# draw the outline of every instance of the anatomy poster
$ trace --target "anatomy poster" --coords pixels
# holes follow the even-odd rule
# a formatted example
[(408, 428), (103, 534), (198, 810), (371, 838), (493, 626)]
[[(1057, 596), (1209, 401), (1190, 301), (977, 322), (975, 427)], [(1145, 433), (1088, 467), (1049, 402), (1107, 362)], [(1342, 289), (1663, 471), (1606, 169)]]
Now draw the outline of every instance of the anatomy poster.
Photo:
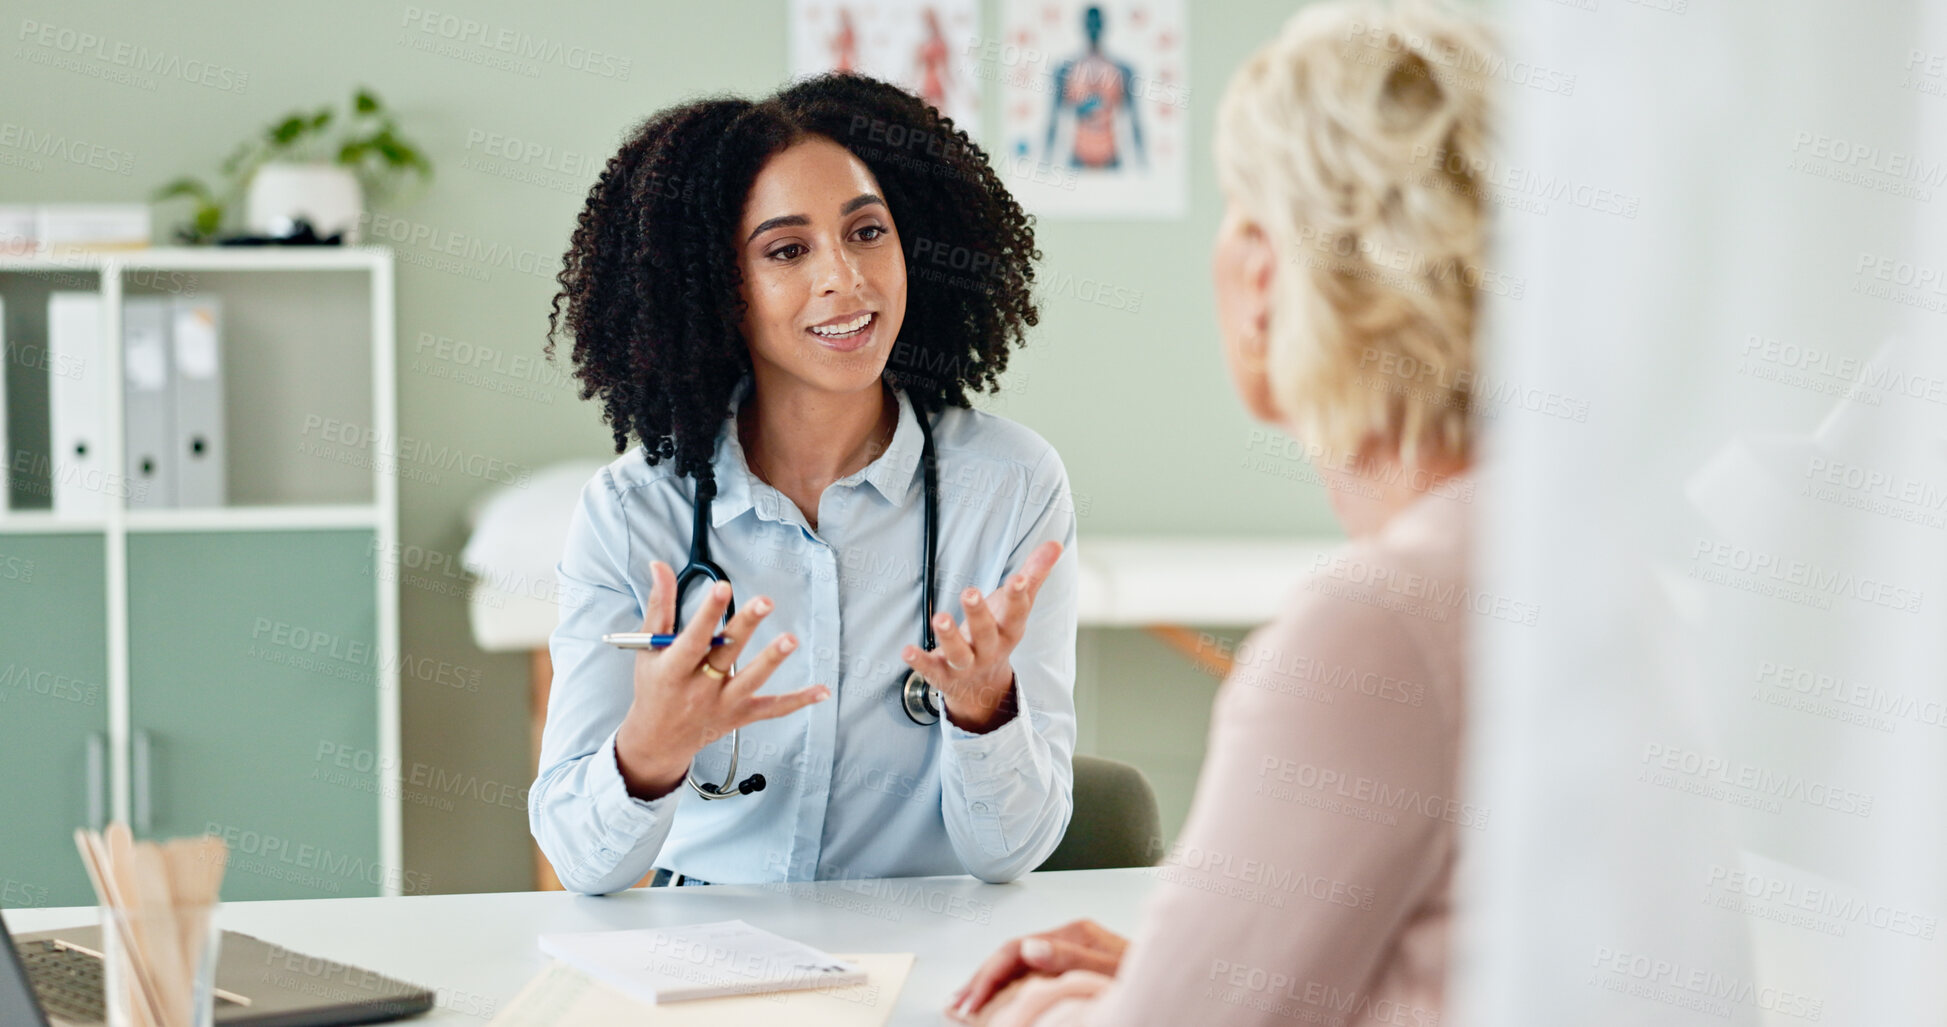
[(1183, 216), (1187, 207), (1187, 117), (1189, 104), (1184, 9), (1181, 0), (1004, 0), (999, 38), (980, 41), (972, 53), (984, 69), (978, 74), (999, 79), (1002, 137), (992, 148), (1008, 184), (1028, 210), (1044, 216), (1098, 218), (1171, 218)]
[(857, 72), (898, 84), (929, 101), (977, 140), (980, 136), (981, 95), (971, 57), (980, 29), (978, 0), (871, 0), (865, 3), (836, 0), (793, 0), (791, 7), (791, 75), (794, 79), (831, 71)]

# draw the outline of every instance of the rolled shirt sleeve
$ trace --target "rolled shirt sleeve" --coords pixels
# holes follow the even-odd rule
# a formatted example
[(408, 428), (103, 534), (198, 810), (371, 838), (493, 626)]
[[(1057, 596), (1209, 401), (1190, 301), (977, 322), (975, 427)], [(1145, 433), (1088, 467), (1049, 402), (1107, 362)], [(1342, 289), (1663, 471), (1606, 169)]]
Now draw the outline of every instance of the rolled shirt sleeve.
[(1077, 626), (1076, 512), (1064, 465), (1050, 447), (1028, 475), (1017, 538), (994, 589), (1020, 570), (1031, 553), (1048, 539), (1060, 542), (1064, 550), (1040, 588), (1022, 638), (1012, 653), (1016, 716), (984, 735), (969, 733), (942, 716), (939, 726), (946, 738), (942, 761), (942, 807), (950, 843), (972, 875), (989, 882), (1007, 882), (1033, 870), (1059, 846), (1072, 814), (1072, 759), (1077, 731), (1073, 697)]
[(608, 469), (602, 470), (583, 488), (557, 569), (561, 616), (549, 643), (554, 675), (542, 742), (538, 777), (530, 792), (529, 828), (566, 889), (590, 895), (626, 889), (648, 872), (668, 832), (682, 789), (651, 802), (629, 795), (616, 760), (615, 731), (632, 703), (634, 651), (613, 648), (600, 641), (604, 633), (640, 630), (644, 616), (643, 606), (626, 578), (628, 533), (621, 522), (619, 496)]

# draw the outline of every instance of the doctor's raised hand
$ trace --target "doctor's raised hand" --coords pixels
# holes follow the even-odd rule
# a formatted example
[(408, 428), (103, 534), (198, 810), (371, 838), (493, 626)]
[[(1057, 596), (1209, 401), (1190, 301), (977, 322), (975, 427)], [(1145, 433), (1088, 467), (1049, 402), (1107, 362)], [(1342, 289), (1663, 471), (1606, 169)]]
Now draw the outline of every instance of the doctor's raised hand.
[[(829, 697), (829, 689), (818, 684), (784, 695), (754, 695), (798, 644), (794, 634), (779, 634), (744, 666), (735, 667), (748, 640), (774, 605), (762, 595), (744, 605), (721, 630), (730, 641), (712, 648), (710, 640), (731, 600), (732, 587), (726, 582), (716, 582), (705, 594), (701, 605), (670, 646), (661, 650), (640, 649), (635, 656), (633, 701), (616, 733), (616, 759), (629, 793), (645, 801), (664, 796), (682, 784), (696, 752), (733, 730), (758, 721), (784, 716)], [(676, 576), (668, 564), (656, 560), (651, 567), (652, 585), (642, 631), (669, 634), (675, 622)]]
[(943, 694), (948, 719), (959, 728), (976, 734), (994, 730), (1015, 716), (1015, 676), (1009, 660), (1025, 630), (1038, 591), (1063, 551), (1060, 543), (1050, 539), (1035, 549), (1018, 572), (987, 597), (971, 586), (960, 595), (966, 619), (956, 632), (952, 617), (945, 612), (935, 613), (932, 626), (937, 636), (937, 647), (930, 652), (910, 644), (902, 651), (902, 659)]

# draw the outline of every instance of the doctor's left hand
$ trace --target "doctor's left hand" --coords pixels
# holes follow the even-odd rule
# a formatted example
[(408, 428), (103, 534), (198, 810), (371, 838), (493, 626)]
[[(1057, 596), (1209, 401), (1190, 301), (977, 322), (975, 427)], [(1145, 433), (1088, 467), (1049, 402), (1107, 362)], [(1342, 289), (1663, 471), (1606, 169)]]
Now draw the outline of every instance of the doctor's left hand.
[(1012, 719), (1015, 713), (1014, 674), (1010, 662), (1011, 654), (1023, 636), (1037, 592), (1064, 550), (1059, 542), (1048, 540), (1035, 549), (1018, 572), (985, 598), (976, 588), (968, 588), (960, 596), (966, 619), (957, 629), (949, 613), (936, 612), (933, 625), (938, 647), (930, 652), (910, 644), (902, 652), (902, 659), (942, 693), (946, 701), (946, 716), (958, 727), (976, 733), (988, 732)]

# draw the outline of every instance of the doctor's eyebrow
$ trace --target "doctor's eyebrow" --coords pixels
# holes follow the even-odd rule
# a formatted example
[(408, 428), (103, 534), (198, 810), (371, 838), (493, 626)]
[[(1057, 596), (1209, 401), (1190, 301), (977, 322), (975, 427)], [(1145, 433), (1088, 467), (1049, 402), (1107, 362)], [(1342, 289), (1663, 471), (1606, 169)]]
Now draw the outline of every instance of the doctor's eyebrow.
[[(809, 224), (809, 218), (800, 214), (794, 214), (770, 218), (757, 225), (746, 239), (747, 243), (766, 231), (780, 227), (802, 227)], [(875, 204), (885, 206), (883, 199), (877, 195), (867, 193), (858, 196), (846, 202), (840, 209), (840, 216), (848, 215), (866, 206)]]
[(842, 206), (840, 210), (841, 216), (848, 215), (863, 207), (874, 204), (884, 207), (884, 202), (881, 197), (870, 193), (859, 195)]

